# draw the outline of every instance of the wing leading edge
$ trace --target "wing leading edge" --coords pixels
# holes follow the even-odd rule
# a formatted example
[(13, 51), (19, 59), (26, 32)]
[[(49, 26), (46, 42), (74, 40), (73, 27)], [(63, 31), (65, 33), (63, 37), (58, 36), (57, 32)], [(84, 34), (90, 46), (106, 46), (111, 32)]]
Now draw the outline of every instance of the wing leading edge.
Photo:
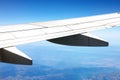
[(70, 19), (64, 20), (60, 20), (45, 22), (30, 23), (26, 24), (12, 25), (0, 27), (0, 61), (5, 62), (19, 64), (32, 64), (32, 59), (30, 58), (26, 55), (15, 48), (14, 48), (10, 46), (14, 46), (27, 43), (44, 40), (47, 40), (52, 42), (66, 45), (79, 46), (108, 46), (108, 42), (105, 41), (99, 38), (92, 35), (88, 34), (88, 32), (102, 29), (109, 28), (117, 26), (120, 26), (120, 13), (114, 13), (110, 14), (100, 15), (87, 17)]

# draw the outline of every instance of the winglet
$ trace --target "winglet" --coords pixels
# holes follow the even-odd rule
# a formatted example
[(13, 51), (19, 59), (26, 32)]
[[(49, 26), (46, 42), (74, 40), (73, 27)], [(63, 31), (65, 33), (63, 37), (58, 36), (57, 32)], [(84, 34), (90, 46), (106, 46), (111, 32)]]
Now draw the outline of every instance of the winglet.
[(17, 64), (21, 64), (28, 65), (32, 65), (32, 59), (25, 54), (18, 50), (17, 48), (13, 47), (10, 47), (6, 48), (0, 49), (0, 61), (3, 62)]

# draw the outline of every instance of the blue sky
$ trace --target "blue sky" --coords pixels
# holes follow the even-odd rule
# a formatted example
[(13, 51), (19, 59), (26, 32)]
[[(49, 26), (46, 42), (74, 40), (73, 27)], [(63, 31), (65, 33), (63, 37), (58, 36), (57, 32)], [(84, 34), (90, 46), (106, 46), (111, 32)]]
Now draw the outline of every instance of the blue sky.
[(0, 24), (12, 24), (21, 23), (34, 22), (45, 21), (59, 19), (73, 18), (78, 17), (93, 15), (100, 14), (111, 13), (115, 12), (119, 12), (120, 10), (120, 1), (118, 0), (0, 0)]
[[(36, 22), (53, 20), (70, 18), (81, 17), (93, 15), (110, 13), (119, 12), (120, 12), (120, 0), (0, 0), (0, 25), (16, 24), (25, 23)], [(117, 58), (116, 58), (118, 54), (117, 53), (113, 55), (115, 56), (113, 60), (109, 59), (111, 58), (113, 54), (108, 54), (110, 51), (120, 52), (118, 49), (120, 44), (119, 42), (120, 38), (118, 35), (120, 34), (120, 28), (118, 27), (115, 28), (92, 32), (93, 33), (110, 41), (110, 47), (101, 48), (97, 47), (99, 48), (77, 47), (65, 46), (53, 44), (45, 41), (27, 44), (19, 46), (17, 47), (20, 49), (28, 55), (33, 58), (34, 62), (34, 64), (42, 64), (52, 66), (59, 64), (63, 64), (67, 66), (71, 66), (72, 63), (74, 65), (72, 66), (77, 66), (81, 64), (86, 65), (86, 64), (91, 65), (96, 64), (97, 66), (101, 66), (105, 65), (108, 66), (109, 65), (114, 66), (118, 66), (116, 62), (115, 65), (109, 64), (107, 64), (106, 63), (113, 62), (115, 62), (119, 59)], [(111, 50), (114, 46), (117, 47), (115, 50)], [(99, 51), (101, 51), (102, 54), (95, 54)], [(104, 59), (105, 60), (109, 62), (105, 62), (104, 62)], [(105, 51), (107, 54), (104, 54)], [(73, 57), (73, 56), (77, 56), (78, 57)], [(69, 61), (68, 58), (71, 58)], [(103, 62), (105, 63), (103, 63), (100, 62)], [(99, 57), (100, 55), (100, 59)]]
[[(90, 32), (110, 42), (110, 46), (108, 47), (83, 47), (67, 46), (55, 44), (45, 41), (36, 42), (17, 46), (18, 49), (25, 53), (33, 59), (33, 65), (31, 66), (16, 65), (12, 64), (0, 63), (0, 80), (19, 80), (20, 78), (25, 79), (35, 80), (35, 77), (39, 77), (40, 79), (44, 78), (43, 79), (47, 80), (49, 76), (53, 76), (54, 77), (50, 77), (50, 79), (55, 80), (54, 76), (56, 76), (57, 74), (63, 74), (63, 79), (64, 78), (66, 77), (64, 74), (67, 74), (74, 77), (78, 74), (78, 78), (81, 74), (86, 75), (84, 73), (73, 71), (77, 68), (79, 69), (87, 67), (90, 68), (86, 70), (91, 70), (91, 67), (94, 68), (99, 66), (103, 73), (105, 71), (101, 69), (101, 67), (112, 68), (116, 68), (120, 69), (120, 27), (114, 27), (116, 28), (112, 28), (98, 31)], [(0, 0), (0, 25), (18, 24), (25, 23), (36, 22), (54, 20), (81, 17), (88, 16), (100, 14), (105, 14), (109, 13), (120, 12), (120, 0)], [(80, 80), (79, 78), (77, 79), (76, 78), (73, 80)], [(45, 69), (41, 67), (46, 66)], [(64, 70), (68, 70), (66, 72), (62, 71)], [(60, 79), (59, 75), (56, 77)], [(54, 74), (51, 74), (55, 72), (58, 72)], [(31, 76), (31, 73), (35, 75)], [(97, 71), (92, 69), (94, 71), (93, 72)], [(73, 70), (72, 72), (70, 71)], [(93, 75), (94, 78), (94, 73)], [(67, 78), (69, 77), (68, 75)]]

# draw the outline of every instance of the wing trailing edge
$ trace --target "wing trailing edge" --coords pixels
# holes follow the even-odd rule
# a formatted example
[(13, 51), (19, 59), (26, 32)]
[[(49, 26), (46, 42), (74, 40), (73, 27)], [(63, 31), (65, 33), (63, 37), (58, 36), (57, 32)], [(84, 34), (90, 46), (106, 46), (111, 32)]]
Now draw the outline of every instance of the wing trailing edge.
[(0, 49), (0, 61), (3, 62), (15, 64), (19, 64), (28, 65), (32, 65), (32, 59), (25, 54), (18, 50), (17, 48), (13, 47), (7, 47), (9, 48), (4, 48)]
[(108, 42), (100, 38), (88, 33), (83, 33), (85, 34), (79, 34), (70, 36), (64, 37), (53, 39), (47, 40), (54, 43), (56, 43), (65, 45), (76, 46), (108, 46)]

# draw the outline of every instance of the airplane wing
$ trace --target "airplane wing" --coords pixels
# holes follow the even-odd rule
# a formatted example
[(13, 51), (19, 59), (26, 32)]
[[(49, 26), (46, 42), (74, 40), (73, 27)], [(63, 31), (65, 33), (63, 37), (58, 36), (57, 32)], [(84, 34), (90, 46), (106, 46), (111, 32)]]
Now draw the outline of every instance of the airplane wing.
[(90, 34), (88, 32), (102, 29), (109, 28), (117, 26), (120, 26), (120, 13), (113, 13), (111, 14), (107, 14), (94, 16), (78, 18), (68, 19), (64, 20), (60, 20), (44, 22), (38, 22), (34, 23), (22, 24), (14, 25), (0, 26), (0, 61), (3, 62), (19, 64), (26, 64), (31, 65), (32, 63), (32, 59), (14, 47), (14, 46), (27, 43), (38, 41), (47, 40), (51, 42), (61, 44), (75, 46), (108, 46), (108, 42), (107, 42), (104, 40)]

